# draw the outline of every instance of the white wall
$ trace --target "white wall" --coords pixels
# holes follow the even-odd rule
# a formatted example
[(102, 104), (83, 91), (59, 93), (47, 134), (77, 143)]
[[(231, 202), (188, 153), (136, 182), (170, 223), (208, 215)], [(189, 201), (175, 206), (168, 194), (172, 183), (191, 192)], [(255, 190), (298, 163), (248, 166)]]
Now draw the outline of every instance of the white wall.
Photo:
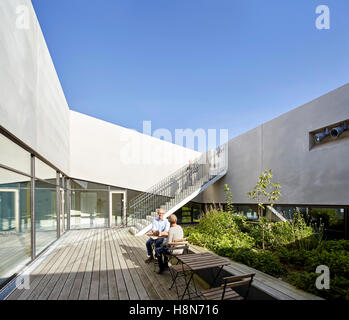
[[(199, 153), (96, 119), (74, 112), (70, 112), (59, 80), (31, 2), (27, 0), (0, 0), (0, 126), (32, 149), (65, 173), (76, 178), (138, 190), (145, 190), (157, 182), (199, 155)], [(28, 9), (29, 17), (29, 24), (27, 29), (18, 28), (17, 24), (19, 16), (16, 11), (20, 6), (24, 6)], [(164, 164), (156, 162), (166, 159)]]
[(233, 194), (233, 202), (238, 203), (254, 203), (247, 196), (247, 192), (254, 187), (263, 169), (273, 169), (274, 179), (283, 186), (282, 190), (283, 196), (278, 203), (283, 204), (345, 205), (349, 205), (349, 138), (338, 139), (309, 150), (309, 132), (349, 119), (349, 84), (348, 84), (304, 105), (289, 112), (229, 141), (229, 166), (227, 175), (205, 191), (197, 201), (208, 202), (225, 202), (224, 190), (224, 184), (229, 184)]
[[(33, 8), (29, 0), (0, 0), (0, 125), (65, 173), (69, 174), (69, 109), (51, 58)], [(16, 23), (18, 16), (15, 11), (20, 5), (24, 5), (28, 8), (29, 18), (29, 29), (18, 29)]]
[(70, 143), (71, 151), (71, 176), (75, 178), (142, 191), (146, 190), (176, 170), (187, 164), (191, 160), (201, 156), (198, 152), (172, 144), (144, 134), (72, 111), (70, 111), (70, 127), (71, 139)]

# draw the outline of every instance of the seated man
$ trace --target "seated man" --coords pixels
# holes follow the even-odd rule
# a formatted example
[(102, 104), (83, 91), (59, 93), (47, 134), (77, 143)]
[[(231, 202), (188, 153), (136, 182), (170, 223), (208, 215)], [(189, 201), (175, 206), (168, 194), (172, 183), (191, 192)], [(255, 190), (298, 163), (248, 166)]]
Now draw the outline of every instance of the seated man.
[(152, 227), (152, 231), (151, 235), (157, 237), (159, 237), (155, 240), (153, 238), (149, 238), (149, 239), (146, 243), (147, 252), (148, 254), (148, 258), (144, 262), (149, 263), (154, 260), (154, 258), (152, 248), (152, 244), (155, 242), (155, 248), (159, 248), (167, 236), (170, 228), (170, 224), (167, 219), (164, 219), (165, 210), (163, 208), (159, 208), (157, 212), (158, 213), (158, 217), (153, 220)]
[[(170, 224), (170, 228), (168, 234), (167, 240), (162, 243), (162, 246), (155, 249), (155, 254), (158, 260), (159, 266), (159, 272), (157, 273), (161, 274), (168, 265), (167, 264), (167, 257), (165, 256), (163, 261), (163, 255), (167, 253), (169, 253), (169, 251), (166, 245), (175, 241), (183, 239), (183, 229), (177, 223), (177, 218), (175, 214), (171, 214), (168, 219)], [(173, 254), (181, 254), (183, 253), (183, 249), (173, 250)]]

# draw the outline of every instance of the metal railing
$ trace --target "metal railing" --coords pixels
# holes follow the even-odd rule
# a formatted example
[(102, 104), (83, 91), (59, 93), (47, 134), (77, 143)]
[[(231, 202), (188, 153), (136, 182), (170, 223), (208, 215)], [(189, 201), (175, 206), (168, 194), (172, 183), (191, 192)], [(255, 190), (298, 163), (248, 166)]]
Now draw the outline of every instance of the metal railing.
[(182, 201), (196, 190), (204, 185), (218, 175), (222, 174), (227, 168), (227, 158), (226, 145), (223, 145), (214, 150), (210, 150), (173, 173), (167, 177), (163, 179), (146, 191), (130, 201), (127, 210), (127, 226), (134, 226), (142, 220), (146, 218), (160, 208), (164, 208), (167, 211)]

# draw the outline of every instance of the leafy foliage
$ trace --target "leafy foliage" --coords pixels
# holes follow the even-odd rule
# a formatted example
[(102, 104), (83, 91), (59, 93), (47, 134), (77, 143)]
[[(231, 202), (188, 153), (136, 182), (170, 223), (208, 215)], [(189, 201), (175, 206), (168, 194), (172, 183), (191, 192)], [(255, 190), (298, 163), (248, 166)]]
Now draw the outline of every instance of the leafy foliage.
[(258, 247), (262, 249), (262, 228), (264, 228), (264, 244), (265, 248), (269, 249), (274, 250), (278, 248), (286, 246), (290, 248), (300, 249), (312, 247), (317, 245), (317, 242), (314, 233), (313, 229), (309, 226), (307, 226), (304, 220), (301, 216), (297, 216), (291, 223), (287, 222), (266, 223), (263, 227), (260, 223), (252, 224), (249, 230), (250, 235), (254, 238)]
[(233, 208), (232, 191), (230, 189), (228, 184), (226, 184), (224, 185), (224, 189), (226, 200), (226, 207), (228, 212), (233, 212)]
[(213, 210), (208, 212), (200, 218), (199, 224), (195, 227), (190, 227), (185, 229), (185, 234), (193, 244), (195, 244), (203, 246), (214, 251), (218, 250), (221, 248), (252, 248), (254, 245), (254, 239), (246, 233), (242, 232), (242, 229), (245, 228), (246, 218), (241, 216), (233, 215), (231, 213), (220, 210)]
[[(185, 234), (191, 243), (208, 248), (220, 255), (242, 263), (276, 277), (282, 276), (284, 280), (306, 291), (323, 297), (327, 299), (349, 299), (349, 240), (331, 241), (323, 241), (319, 244), (311, 227), (307, 225), (301, 215), (296, 216), (291, 223), (286, 222), (266, 223), (264, 233), (265, 250), (261, 250), (262, 246), (261, 224), (248, 222), (245, 217), (220, 210), (211, 210), (201, 217), (198, 225), (194, 227), (186, 227)], [(327, 265), (330, 269), (330, 290), (318, 290), (315, 286), (316, 279), (319, 275), (314, 272), (319, 265)]]
[(258, 210), (259, 222), (261, 233), (261, 239), (262, 249), (265, 250), (265, 234), (267, 226), (266, 227), (267, 222), (265, 218), (262, 217), (262, 213), (265, 209), (264, 202), (268, 202), (272, 206), (282, 195), (280, 191), (282, 187), (279, 183), (275, 183), (271, 180), (273, 176), (271, 169), (265, 169), (262, 173), (258, 180), (257, 184), (255, 185), (254, 189), (248, 192), (248, 197), (253, 200), (257, 200), (258, 204)]
[[(260, 176), (256, 185), (253, 190), (248, 192), (248, 198), (258, 201), (258, 205), (260, 209), (265, 209), (264, 204), (266, 202), (270, 203), (271, 206), (282, 196), (281, 191), (282, 186), (278, 183), (275, 183), (271, 180), (273, 176), (271, 169), (265, 169)], [(259, 209), (259, 214), (261, 218), (261, 210)]]

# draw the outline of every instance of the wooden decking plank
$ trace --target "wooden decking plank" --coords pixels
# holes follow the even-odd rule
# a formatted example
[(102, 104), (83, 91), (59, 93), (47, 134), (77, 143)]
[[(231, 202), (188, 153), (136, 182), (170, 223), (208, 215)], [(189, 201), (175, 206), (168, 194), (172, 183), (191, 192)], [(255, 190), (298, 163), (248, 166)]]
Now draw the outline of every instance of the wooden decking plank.
[(86, 264), (86, 268), (81, 286), (79, 295), (78, 299), (81, 300), (88, 300), (89, 296), (90, 289), (92, 276), (93, 267), (94, 259), (96, 248), (98, 237), (98, 230), (94, 230), (93, 232), (92, 241), (92, 245), (91, 249), (89, 253), (88, 259)]
[(80, 238), (82, 237), (82, 233), (78, 233), (75, 241), (69, 245), (67, 252), (63, 259), (62, 258), (51, 275), (47, 274), (46, 276), (48, 280), (48, 282), (47, 283), (43, 282), (43, 284), (39, 284), (39, 285), (41, 292), (37, 296), (35, 293), (31, 299), (45, 300), (49, 299), (49, 297), (51, 293), (56, 287), (56, 285), (58, 281), (61, 277), (64, 272), (66, 265), (69, 263), (70, 259), (76, 248), (76, 244), (79, 243)]
[[(76, 235), (72, 233), (62, 242), (59, 245), (42, 264), (39, 265), (39, 267), (32, 271), (30, 275), (30, 290), (22, 290), (21, 294), (16, 298), (19, 300), (25, 300), (29, 299), (32, 293), (40, 284), (47, 274), (47, 273), (51, 271), (53, 266), (56, 261), (62, 258), (66, 253), (66, 247), (69, 245), (70, 241), (74, 241)], [(16, 290), (19, 291), (21, 290)]]
[(86, 242), (85, 241), (88, 235), (89, 234), (80, 232), (80, 236), (78, 240), (72, 246), (74, 247), (72, 252), (68, 260), (55, 285), (48, 298), (50, 300), (57, 300), (60, 296), (62, 291), (68, 287), (71, 288), (70, 284), (72, 284), (72, 282), (67, 282), (70, 277), (77, 274), (73, 272), (73, 269), (79, 256), (83, 250), (83, 247)]
[(38, 298), (46, 284), (47, 284), (62, 260), (63, 260), (68, 253), (69, 253), (70, 243), (76, 239), (78, 235), (74, 234), (74, 237), (69, 241), (65, 242), (65, 246), (63, 247), (62, 248), (62, 255), (60, 255), (58, 259), (55, 259), (49, 266), (48, 264), (48, 268), (43, 275), (39, 281), (39, 282), (35, 288), (30, 290), (30, 295), (26, 298), (29, 300), (35, 300)]
[(86, 269), (88, 260), (91, 250), (93, 239), (94, 234), (94, 230), (90, 230), (87, 242), (87, 246), (85, 252), (82, 257), (80, 262), (79, 265), (75, 279), (74, 279), (72, 287), (69, 293), (68, 292), (68, 297), (65, 296), (66, 293), (62, 292), (62, 297), (58, 298), (60, 299), (77, 300), (78, 300), (84, 277), (84, 276)]
[(138, 292), (134, 284), (128, 268), (126, 263), (124, 255), (123, 255), (116, 237), (114, 232), (112, 232), (113, 241), (119, 261), (121, 269), (126, 285), (126, 286), (130, 300), (138, 300), (140, 299), (138, 293)]
[[(132, 242), (134, 245), (134, 255), (146, 276), (149, 280), (162, 300), (170, 300), (177, 299), (177, 297), (173, 295), (169, 288), (172, 282), (172, 278), (167, 274), (158, 275), (154, 270), (153, 264), (146, 264), (144, 261), (147, 257), (145, 245), (147, 238), (135, 237), (131, 235), (130, 243)], [(160, 280), (162, 280), (167, 277), (167, 282), (162, 281), (160, 285)], [(123, 231), (129, 234), (129, 230)]]
[(113, 264), (114, 268), (114, 272), (117, 286), (118, 298), (121, 300), (129, 300), (129, 295), (127, 289), (127, 285), (124, 278), (121, 268), (120, 262), (118, 256), (114, 243), (114, 239), (112, 234), (115, 230), (108, 230), (108, 237), (111, 253), (111, 257)]
[[(144, 262), (147, 256), (145, 245), (147, 238), (139, 237), (135, 237), (131, 235), (132, 243), (134, 243), (135, 252), (135, 257), (137, 258), (138, 262), (144, 271), (149, 280), (155, 288), (159, 295), (161, 300), (170, 300), (177, 299), (173, 292), (169, 290), (170, 285), (172, 282), (171, 276), (165, 273), (161, 275), (157, 274), (154, 270), (153, 264), (147, 264)], [(127, 230), (123, 232), (130, 233)], [(164, 279), (165, 278), (168, 280), (164, 281)]]
[(138, 267), (131, 258), (127, 249), (123, 243), (122, 241), (123, 233), (121, 232), (116, 232), (113, 234), (117, 237), (120, 249), (123, 254), (125, 261), (136, 288), (138, 292), (138, 294), (141, 300), (150, 300), (149, 296), (145, 287), (137, 271)]
[(165, 293), (164, 296), (166, 300), (177, 300), (177, 297), (175, 289), (169, 290), (169, 288), (172, 282), (172, 280), (171, 276), (167, 272), (160, 275), (155, 272), (154, 273), (153, 264), (146, 264), (144, 261), (147, 257), (147, 254), (145, 245), (147, 238), (145, 239), (141, 237), (134, 237), (133, 240), (134, 244), (138, 244), (137, 249), (139, 257), (143, 260), (144, 265), (144, 269), (146, 270), (147, 274), (152, 275), (155, 287), (157, 285), (162, 288), (163, 288)]
[(144, 285), (151, 300), (162, 300), (165, 295), (166, 297), (166, 293), (161, 286), (157, 286), (154, 282), (154, 278), (152, 273), (150, 273), (144, 268), (146, 264), (145, 265), (144, 259), (141, 258), (138, 252), (138, 248), (137, 244), (134, 240), (134, 236), (130, 235), (129, 230), (123, 230), (119, 233), (122, 235), (122, 242), (126, 250), (129, 254), (130, 258), (138, 267), (137, 269), (139, 276), (143, 282)]
[(138, 259), (136, 258), (137, 254), (135, 254), (135, 249), (132, 237), (131, 237), (126, 233), (122, 231), (121, 230), (118, 234), (120, 241), (121, 244), (125, 249), (128, 255), (129, 259), (132, 263), (133, 267), (137, 273), (139, 278), (141, 281), (145, 289), (148, 296), (149, 296), (150, 300), (160, 300), (160, 297), (149, 280), (143, 268), (142, 269), (143, 265), (139, 263)]
[(89, 237), (91, 233), (90, 229), (87, 233), (84, 233), (83, 242), (81, 246), (77, 246), (77, 250), (78, 252), (76, 256), (74, 256), (74, 260), (72, 262), (72, 267), (68, 275), (64, 285), (57, 299), (62, 300), (67, 300), (78, 272), (79, 266), (83, 257), (85, 254), (89, 241)]
[[(73, 264), (72, 259), (74, 259), (78, 253), (78, 245), (84, 238), (83, 234), (79, 233), (78, 237), (74, 243), (70, 245), (72, 247), (69, 254), (65, 257), (64, 261), (60, 264), (59, 269), (58, 268), (45, 288), (47, 295), (42, 292), (43, 299), (46, 299), (46, 296), (48, 300), (57, 300), (60, 294), (71, 271)], [(49, 292), (49, 287), (51, 287), (51, 292)], [(40, 296), (38, 299), (41, 300)]]
[(301, 300), (308, 297), (309, 294), (301, 292), (300, 293), (297, 289), (286, 283), (281, 280), (272, 277), (257, 270), (241, 264), (233, 263), (232, 264), (236, 269), (240, 270), (241, 273), (256, 273), (255, 279), (258, 280), (268, 286), (273, 288), (286, 295), (292, 298), (297, 300)]
[(97, 233), (97, 240), (96, 249), (94, 257), (93, 268), (89, 296), (88, 300), (98, 300), (99, 298), (99, 291), (100, 271), (101, 250), (101, 241), (102, 243), (101, 234), (102, 230), (100, 228)]
[(105, 232), (106, 255), (106, 266), (107, 272), (108, 290), (108, 294), (109, 300), (118, 300), (119, 298), (118, 289), (118, 285), (116, 281), (112, 256), (112, 254), (110, 242), (111, 242), (110, 238), (109, 229), (106, 229)]
[(107, 230), (103, 228), (102, 233), (101, 250), (100, 265), (100, 269), (99, 290), (99, 300), (108, 300), (109, 298), (108, 285), (108, 280), (106, 254), (107, 256), (106, 250), (106, 246)]

